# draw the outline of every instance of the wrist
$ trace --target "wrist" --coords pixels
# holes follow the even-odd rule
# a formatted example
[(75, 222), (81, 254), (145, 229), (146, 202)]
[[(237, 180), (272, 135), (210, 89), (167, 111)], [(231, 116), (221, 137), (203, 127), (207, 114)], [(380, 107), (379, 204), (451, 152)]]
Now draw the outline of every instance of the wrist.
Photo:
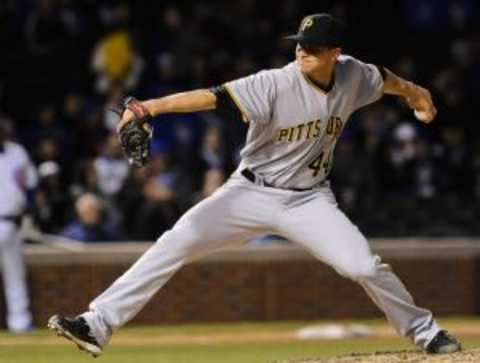
[(162, 106), (161, 99), (149, 99), (151, 100), (144, 101), (143, 104), (145, 107), (149, 112), (152, 117), (155, 117), (165, 112), (162, 112)]
[(409, 81), (405, 81), (403, 88), (403, 97), (406, 98), (415, 98), (415, 97), (417, 94), (418, 86), (413, 83), (414, 82)]

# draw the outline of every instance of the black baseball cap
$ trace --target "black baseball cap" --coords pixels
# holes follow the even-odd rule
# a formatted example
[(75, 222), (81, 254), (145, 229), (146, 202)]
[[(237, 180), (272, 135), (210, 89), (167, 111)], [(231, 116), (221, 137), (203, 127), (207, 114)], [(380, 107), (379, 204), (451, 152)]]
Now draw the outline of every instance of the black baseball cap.
[(325, 46), (338, 47), (343, 46), (346, 28), (345, 24), (330, 14), (326, 13), (307, 15), (301, 22), (298, 33), (294, 35), (286, 36), (285, 39), (297, 41), (300, 45), (313, 46)]

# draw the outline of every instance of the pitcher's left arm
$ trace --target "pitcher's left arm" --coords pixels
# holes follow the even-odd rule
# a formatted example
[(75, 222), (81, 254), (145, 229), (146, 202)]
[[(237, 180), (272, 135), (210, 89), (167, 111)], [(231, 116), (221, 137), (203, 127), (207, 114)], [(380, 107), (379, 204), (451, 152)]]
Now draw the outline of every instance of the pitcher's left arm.
[(432, 122), (438, 112), (432, 100), (431, 94), (428, 90), (410, 81), (407, 81), (386, 68), (383, 68), (385, 77), (384, 78), (384, 83), (383, 90), (385, 94), (396, 95), (402, 97), (415, 112), (415, 116), (421, 121), (427, 123)]

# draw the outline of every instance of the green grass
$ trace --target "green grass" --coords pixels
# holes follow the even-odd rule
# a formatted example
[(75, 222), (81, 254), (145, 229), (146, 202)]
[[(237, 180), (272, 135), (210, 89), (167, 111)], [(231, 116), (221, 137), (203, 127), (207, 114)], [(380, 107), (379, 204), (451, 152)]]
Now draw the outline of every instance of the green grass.
[[(221, 363), (261, 363), (292, 359), (328, 357), (353, 353), (365, 353), (379, 351), (415, 349), (406, 339), (396, 337), (351, 339), (336, 341), (287, 341), (227, 342), (215, 342), (214, 337), (223, 334), (238, 336), (240, 340), (253, 333), (291, 332), (298, 328), (312, 323), (291, 322), (293, 323), (252, 323), (228, 324), (191, 325), (127, 328), (121, 330), (114, 339), (101, 358), (94, 360), (63, 339), (54, 337), (52, 333), (44, 330), (25, 335), (16, 335), (0, 332), (0, 363), (76, 363), (89, 362), (112, 363)], [(479, 337), (461, 337), (465, 348), (480, 347), (480, 319), (465, 318), (467, 319), (441, 319), (446, 327), (465, 326), (478, 328)], [(196, 342), (190, 344), (183, 342), (167, 342), (160, 339), (174, 335), (212, 337), (214, 341)], [(361, 321), (373, 326), (384, 325), (383, 320)], [(124, 344), (130, 339), (135, 340), (134, 344)], [(158, 338), (159, 342), (154, 341)]]
[[(279, 343), (270, 342), (266, 343), (239, 343), (200, 345), (186, 345), (133, 347), (111, 346), (99, 360), (105, 363), (109, 362), (124, 363), (130, 362), (139, 363), (165, 363), (169, 362), (182, 363), (209, 363), (218, 362), (241, 363), (271, 362), (285, 359), (334, 356), (351, 352), (367, 352), (379, 349), (405, 349), (412, 346), (397, 339), (392, 339), (388, 342), (375, 340), (361, 341), (346, 340), (341, 342), (301, 342)], [(0, 354), (0, 362), (11, 363), (51, 363), (70, 362), (75, 363), (92, 362), (92, 358), (78, 351), (71, 346), (61, 346), (55, 347), (49, 346), (33, 345), (13, 346), (2, 348)]]

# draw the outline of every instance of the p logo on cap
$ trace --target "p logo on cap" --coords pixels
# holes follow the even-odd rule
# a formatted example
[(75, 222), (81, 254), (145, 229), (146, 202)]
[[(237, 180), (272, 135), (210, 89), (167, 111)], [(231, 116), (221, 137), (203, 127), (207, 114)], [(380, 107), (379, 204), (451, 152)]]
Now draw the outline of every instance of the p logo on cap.
[(291, 35), (284, 38), (296, 41), (303, 46), (319, 46), (340, 47), (343, 45), (345, 37), (345, 24), (328, 13), (320, 13), (318, 14), (314, 14), (308, 15), (301, 20), (299, 29), (297, 34)]
[(314, 22), (312, 18), (306, 18), (302, 24), (301, 29), (301, 31), (306, 31), (304, 30), (312, 26)]

